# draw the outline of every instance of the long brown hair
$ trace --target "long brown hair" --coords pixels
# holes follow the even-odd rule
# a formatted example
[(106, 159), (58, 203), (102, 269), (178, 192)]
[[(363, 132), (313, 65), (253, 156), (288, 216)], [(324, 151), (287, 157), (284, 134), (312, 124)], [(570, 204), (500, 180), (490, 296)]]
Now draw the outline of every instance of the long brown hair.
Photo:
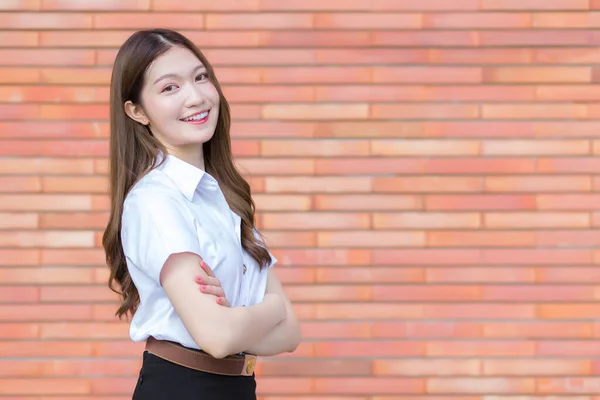
[(140, 301), (138, 292), (129, 274), (121, 241), (121, 221), (124, 201), (132, 186), (143, 176), (157, 166), (161, 152), (166, 154), (166, 148), (155, 138), (147, 127), (129, 118), (124, 111), (124, 102), (131, 101), (135, 104), (140, 104), (146, 70), (155, 59), (174, 46), (181, 46), (193, 52), (203, 64), (220, 97), (220, 110), (214, 136), (202, 146), (206, 171), (217, 180), (231, 209), (241, 217), (241, 241), (243, 246), (262, 268), (272, 262), (269, 253), (254, 234), (255, 223), (254, 219), (255, 207), (249, 185), (237, 170), (233, 162), (230, 140), (230, 110), (210, 63), (198, 48), (188, 39), (175, 31), (164, 29), (137, 31), (124, 43), (117, 54), (112, 73), (110, 95), (110, 187), (111, 209), (109, 219), (102, 242), (106, 255), (106, 261), (110, 269), (109, 287), (121, 296), (121, 303), (116, 313), (119, 318), (134, 314)]

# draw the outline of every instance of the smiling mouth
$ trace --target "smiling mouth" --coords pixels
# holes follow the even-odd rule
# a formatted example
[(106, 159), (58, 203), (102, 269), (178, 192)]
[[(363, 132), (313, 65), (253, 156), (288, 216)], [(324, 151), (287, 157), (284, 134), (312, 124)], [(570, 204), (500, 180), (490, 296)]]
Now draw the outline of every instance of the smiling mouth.
[(209, 110), (207, 110), (193, 115), (189, 117), (180, 119), (180, 121), (187, 122), (201, 122), (207, 119), (207, 118), (209, 114)]

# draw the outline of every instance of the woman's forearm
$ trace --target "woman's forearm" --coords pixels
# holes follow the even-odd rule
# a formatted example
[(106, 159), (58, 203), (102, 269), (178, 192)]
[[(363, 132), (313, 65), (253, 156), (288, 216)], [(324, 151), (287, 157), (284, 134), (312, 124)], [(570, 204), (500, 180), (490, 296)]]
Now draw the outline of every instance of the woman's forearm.
[(269, 271), (266, 291), (266, 295), (274, 294), (279, 296), (284, 300), (286, 311), (286, 316), (284, 320), (275, 326), (273, 330), (271, 331), (258, 342), (247, 350), (249, 353), (256, 354), (260, 356), (271, 356), (287, 352), (293, 352), (297, 347), (301, 340), (301, 336), (300, 327), (290, 301), (287, 297), (280, 282), (273, 271)]
[(228, 355), (242, 352), (255, 346), (273, 333), (285, 322), (287, 309), (282, 299), (276, 295), (266, 295), (264, 301), (253, 306), (231, 308), (228, 317), (228, 326), (226, 330), (225, 343), (225, 353)]

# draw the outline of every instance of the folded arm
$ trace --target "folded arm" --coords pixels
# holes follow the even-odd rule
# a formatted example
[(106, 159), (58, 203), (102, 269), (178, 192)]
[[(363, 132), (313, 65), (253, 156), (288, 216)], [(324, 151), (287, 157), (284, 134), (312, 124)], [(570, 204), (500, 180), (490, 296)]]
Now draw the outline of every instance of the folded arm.
[(275, 294), (266, 295), (264, 301), (251, 307), (239, 307), (231, 308), (221, 306), (214, 300), (214, 296), (200, 292), (194, 278), (198, 276), (208, 277), (200, 266), (201, 259), (198, 255), (186, 252), (171, 255), (164, 264), (160, 276), (160, 281), (175, 310), (196, 343), (206, 352), (217, 358), (221, 358), (253, 348), (272, 332), (286, 317), (287, 306), (281, 297)]

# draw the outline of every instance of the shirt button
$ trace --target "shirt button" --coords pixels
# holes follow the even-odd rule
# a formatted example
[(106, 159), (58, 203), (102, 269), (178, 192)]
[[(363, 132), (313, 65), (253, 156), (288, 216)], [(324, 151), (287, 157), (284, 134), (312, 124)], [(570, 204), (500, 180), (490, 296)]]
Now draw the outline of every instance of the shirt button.
[(245, 264), (243, 264), (243, 274), (246, 274), (247, 270), (247, 268)]

